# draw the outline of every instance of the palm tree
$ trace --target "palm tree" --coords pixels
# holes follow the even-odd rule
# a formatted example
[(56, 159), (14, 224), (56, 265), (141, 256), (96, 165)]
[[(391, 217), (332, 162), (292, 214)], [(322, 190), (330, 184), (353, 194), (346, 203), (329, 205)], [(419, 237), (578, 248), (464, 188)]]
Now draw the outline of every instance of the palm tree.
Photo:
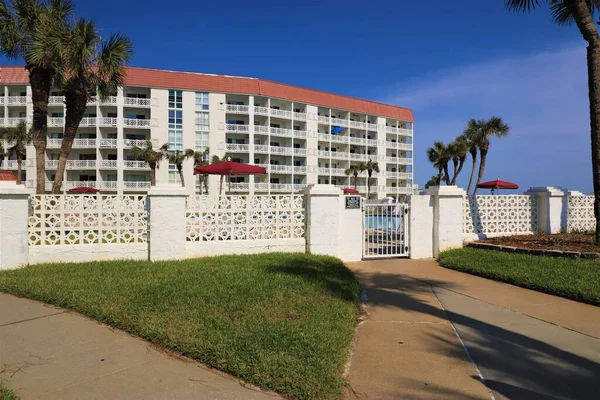
[(453, 176), (450, 182), (450, 185), (456, 185), (457, 179), (463, 167), (466, 160), (469, 147), (467, 139), (462, 135), (461, 135), (448, 145), (448, 150), (450, 154), (453, 165)]
[(46, 156), (48, 100), (53, 80), (64, 73), (61, 55), (61, 47), (69, 25), (69, 19), (72, 14), (73, 7), (70, 0), (0, 0), (0, 53), (11, 59), (24, 59), (25, 68), (29, 73), (29, 80), (32, 92), (33, 118), (31, 130), (32, 141), (36, 152), (36, 192), (42, 195), (45, 191), (45, 160)]
[(472, 166), (471, 173), (467, 190), (467, 194), (470, 193), (474, 178), (477, 164), (477, 155), (479, 146), (481, 142), (482, 136), (480, 126), (483, 125), (474, 119), (470, 119), (467, 124), (467, 126), (463, 134), (467, 142), (468, 147), (468, 151), (471, 155), (472, 161)]
[(360, 164), (351, 165), (349, 168), (344, 171), (347, 176), (353, 175), (354, 179), (354, 189), (357, 190), (357, 187), (358, 175), (365, 171), (366, 167), (364, 163), (360, 163)]
[(26, 156), (26, 148), (31, 142), (31, 133), (29, 132), (25, 121), (20, 121), (17, 126), (8, 128), (0, 128), (0, 139), (5, 139), (8, 143), (9, 147), (7, 149), (6, 154), (9, 158), (15, 155), (17, 162), (17, 184), (21, 184), (22, 163)]
[[(3, 142), (4, 141), (0, 140), (0, 169), (2, 169), (2, 165), (5, 157), (5, 150), (3, 146)], [(1, 140), (1, 136), (0, 138)]]
[(428, 188), (434, 186), (440, 186), (439, 176), (437, 175), (433, 175), (425, 185), (425, 188)]
[(444, 179), (447, 185), (451, 184), (448, 172), (448, 163), (451, 157), (447, 146), (443, 142), (439, 141), (435, 141), (432, 147), (427, 149), (427, 155), (428, 159), (438, 171), (438, 182), (442, 183), (442, 179)]
[(149, 166), (151, 171), (150, 174), (151, 186), (156, 186), (156, 170), (159, 166), (160, 161), (167, 155), (168, 147), (168, 143), (163, 144), (157, 151), (153, 149), (152, 141), (146, 139), (145, 147), (142, 148), (135, 146), (131, 150), (134, 157), (141, 161), (145, 161)]
[(477, 186), (481, 181), (483, 177), (486, 164), (487, 155), (489, 151), (490, 143), (490, 138), (493, 136), (500, 138), (507, 136), (509, 132), (509, 126), (503, 122), (501, 118), (497, 117), (493, 117), (488, 120), (480, 120), (475, 123), (475, 132), (480, 132), (477, 134), (478, 138), (478, 144), (479, 152), (481, 157), (480, 162), (477, 182), (473, 191), (473, 195), (476, 195), (478, 190)]
[(132, 44), (126, 37), (119, 35), (112, 35), (105, 43), (101, 38), (93, 22), (82, 19), (76, 22), (68, 34), (68, 38), (63, 45), (63, 51), (67, 76), (66, 80), (60, 82), (64, 92), (66, 108), (65, 125), (59, 160), (53, 187), (51, 193), (60, 193), (65, 168), (78, 128), (87, 108), (87, 103), (95, 96), (97, 91), (101, 100), (116, 92), (118, 87), (124, 84), (126, 75), (124, 64), (128, 62), (132, 54)]
[(368, 175), (367, 184), (367, 199), (369, 199), (370, 198), (371, 180), (373, 172), (379, 173), (380, 169), (377, 161), (368, 160), (364, 165), (365, 170), (366, 170)]
[[(222, 162), (229, 161), (230, 157), (228, 153), (226, 153), (221, 157), (215, 155), (214, 154), (211, 160), (211, 164), (214, 164)], [(219, 195), (222, 195), (223, 183), (225, 174), (220, 176)]]
[[(210, 148), (205, 148), (205, 150), (201, 152), (199, 151), (194, 151), (189, 149), (185, 151), (192, 151), (193, 153), (192, 157), (194, 161), (194, 167), (208, 165), (208, 160), (210, 152)], [(199, 174), (198, 177), (199, 182), (198, 183), (201, 188), (204, 183), (205, 193), (208, 194), (208, 184), (207, 175)]]
[(195, 152), (191, 149), (187, 149), (183, 151), (180, 150), (170, 151), (166, 154), (169, 163), (175, 165), (179, 175), (182, 187), (185, 187), (185, 184), (183, 172), (183, 163), (186, 159), (194, 156)]
[(515, 11), (528, 12), (537, 8), (544, 3), (550, 6), (550, 12), (555, 22), (561, 25), (571, 25), (574, 21), (587, 45), (588, 85), (590, 108), (590, 116), (593, 181), (595, 199), (594, 206), (594, 212), (596, 219), (595, 243), (600, 244), (600, 36), (595, 22), (597, 13), (600, 9), (600, 0), (506, 0), (506, 7)]

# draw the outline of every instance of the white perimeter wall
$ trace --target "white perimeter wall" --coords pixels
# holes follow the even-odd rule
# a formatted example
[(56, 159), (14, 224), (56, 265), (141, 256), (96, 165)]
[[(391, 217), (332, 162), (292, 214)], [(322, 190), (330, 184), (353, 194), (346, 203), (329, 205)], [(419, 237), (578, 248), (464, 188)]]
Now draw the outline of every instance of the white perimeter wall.
[(96, 244), (84, 245), (64, 245), (42, 246), (29, 246), (29, 264), (60, 262), (77, 262), (100, 261), (125, 259), (132, 260), (148, 260), (148, 243), (141, 243), (139, 244), (108, 244), (100, 245)]
[(275, 240), (263, 240), (241, 241), (213, 241), (191, 242), (186, 242), (186, 258), (190, 258), (230, 254), (253, 254), (273, 252), (296, 252), (301, 253), (305, 252), (306, 243), (304, 239), (279, 239)]

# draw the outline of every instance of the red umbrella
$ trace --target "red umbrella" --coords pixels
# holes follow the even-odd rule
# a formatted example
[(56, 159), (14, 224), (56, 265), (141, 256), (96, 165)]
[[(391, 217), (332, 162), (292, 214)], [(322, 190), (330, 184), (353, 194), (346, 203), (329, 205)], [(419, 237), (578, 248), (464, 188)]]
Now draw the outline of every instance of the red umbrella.
[(359, 194), (359, 191), (355, 189), (351, 188), (344, 188), (343, 191), (344, 194)]
[(96, 193), (100, 192), (100, 190), (95, 188), (89, 187), (76, 187), (69, 190), (69, 193), (82, 194), (89, 194)]
[(493, 194), (495, 190), (504, 189), (518, 189), (519, 187), (517, 184), (497, 179), (493, 181), (483, 182), (477, 185), (477, 188), (487, 189), (491, 189)]
[[(236, 175), (248, 175), (259, 174), (263, 175), (266, 174), (266, 169), (262, 167), (230, 161), (226, 161), (203, 166), (198, 166), (194, 168), (194, 175), (202, 174), (207, 175), (222, 175), (220, 176), (229, 175), (227, 176)], [(220, 194), (222, 193), (222, 179), (221, 181)]]

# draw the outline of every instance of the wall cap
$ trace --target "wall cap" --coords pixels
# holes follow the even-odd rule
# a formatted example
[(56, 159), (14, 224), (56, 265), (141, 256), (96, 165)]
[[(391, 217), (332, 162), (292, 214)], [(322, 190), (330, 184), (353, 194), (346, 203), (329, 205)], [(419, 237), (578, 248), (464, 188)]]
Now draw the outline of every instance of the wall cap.
[(16, 184), (16, 181), (10, 181), (4, 180), (0, 182), (0, 195), (30, 195), (35, 194), (33, 190), (24, 186), (24, 184)]
[(305, 188), (304, 193), (313, 196), (340, 196), (343, 194), (342, 190), (333, 185), (329, 184), (312, 184)]
[(563, 189), (555, 187), (549, 186), (545, 187), (530, 187), (530, 189), (524, 193), (527, 195), (546, 195), (549, 197), (561, 197), (565, 195), (566, 191)]
[(189, 193), (187, 189), (179, 185), (163, 185), (159, 186), (151, 187), (146, 194), (149, 196), (172, 197), (188, 197)]
[(446, 196), (450, 197), (455, 196), (465, 196), (466, 194), (465, 190), (456, 186), (435, 186), (427, 189), (422, 193), (428, 195), (446, 197)]

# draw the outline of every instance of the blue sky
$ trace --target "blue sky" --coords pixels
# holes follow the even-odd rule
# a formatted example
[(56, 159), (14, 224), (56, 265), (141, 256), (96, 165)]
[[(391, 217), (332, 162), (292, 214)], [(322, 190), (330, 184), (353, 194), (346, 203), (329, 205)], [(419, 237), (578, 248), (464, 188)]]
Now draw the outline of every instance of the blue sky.
[[(425, 150), (435, 140), (449, 141), (461, 133), (468, 119), (501, 116), (511, 127), (511, 137), (492, 143), (485, 179), (500, 178), (516, 182), (522, 187), (551, 185), (588, 192), (592, 190), (585, 54), (585, 45), (575, 27), (560, 27), (553, 24), (547, 11), (543, 9), (528, 15), (512, 14), (505, 10), (503, 0), (466, 0), (456, 1), (434, 0), (418, 2), (398, 1), (268, 1), (254, 2), (231, 0), (224, 2), (136, 0), (81, 1), (75, 1), (78, 15), (94, 19), (105, 34), (120, 32), (133, 39), (135, 50), (133, 66), (257, 77), (413, 108), (415, 115), (415, 182), (422, 186), (435, 171), (426, 161)], [(467, 167), (458, 183), (466, 185), (469, 171)], [(0, 58), (2, 64), (13, 63)]]

